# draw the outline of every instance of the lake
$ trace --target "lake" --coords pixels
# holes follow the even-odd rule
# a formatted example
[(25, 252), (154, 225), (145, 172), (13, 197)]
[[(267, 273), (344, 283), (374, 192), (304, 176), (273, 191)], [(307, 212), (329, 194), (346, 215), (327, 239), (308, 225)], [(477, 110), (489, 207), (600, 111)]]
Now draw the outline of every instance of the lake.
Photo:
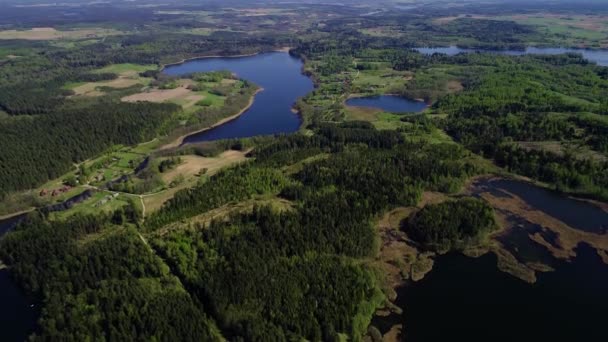
[(579, 53), (583, 55), (583, 57), (602, 66), (608, 66), (608, 50), (594, 50), (584, 49), (562, 48), (543, 48), (529, 47), (524, 50), (486, 50), (478, 49), (460, 48), (456, 46), (450, 46), (448, 47), (422, 48), (416, 48), (417, 51), (426, 54), (441, 53), (449, 55), (455, 55), (459, 53), (471, 53), (478, 52), (499, 54), (516, 56), (528, 54), (545, 54), (552, 55), (568, 53)]
[(473, 184), (475, 191), (480, 192), (489, 189), (496, 192), (502, 192), (503, 195), (513, 194), (525, 200), (528, 204), (541, 211), (565, 223), (571, 227), (582, 231), (600, 234), (604, 234), (608, 233), (608, 213), (596, 206), (583, 201), (570, 198), (560, 193), (532, 185), (526, 182), (508, 179), (482, 179), (477, 181)]
[(416, 113), (422, 111), (428, 107), (426, 103), (422, 101), (411, 100), (400, 96), (384, 95), (379, 96), (359, 97), (350, 98), (345, 103), (350, 106), (378, 108), (387, 112), (399, 113), (406, 112), (411, 112)]
[[(586, 243), (582, 243), (575, 249), (576, 255), (570, 262), (555, 258), (547, 249), (530, 239), (530, 234), (539, 234), (551, 244), (555, 243), (555, 233), (517, 216), (515, 228), (499, 236), (500, 243), (520, 261), (536, 261), (550, 266), (556, 271), (544, 273), (537, 272), (537, 280), (533, 285), (497, 269), (497, 255), (490, 253), (476, 259), (453, 252), (436, 258), (433, 270), (418, 282), (411, 282), (397, 289), (398, 296), (395, 304), (404, 309), (404, 315), (392, 314), (387, 317), (374, 317), (372, 324), (385, 334), (394, 324), (403, 324), (403, 338), (408, 341), (542, 341), (559, 340), (606, 341), (605, 314), (608, 310), (608, 267), (595, 250)], [(489, 191), (494, 197), (505, 198), (516, 196), (523, 200), (531, 207), (566, 223), (574, 229), (603, 235), (607, 233), (608, 213), (597, 206), (518, 180), (489, 178), (477, 180), (470, 189), (474, 195)]]
[(460, 254), (448, 254), (438, 258), (434, 268), (424, 279), (401, 291), (402, 304), (405, 309), (404, 334), (407, 341), (542, 341), (606, 341), (605, 314), (608, 310), (608, 267), (601, 260), (594, 250), (586, 245), (581, 245), (576, 251), (578, 256), (572, 263), (562, 262), (554, 272), (540, 274), (536, 283), (531, 285), (497, 269), (495, 255), (487, 254), (479, 258), (470, 258)]
[(256, 95), (253, 105), (243, 114), (234, 120), (207, 131), (190, 135), (184, 139), (184, 143), (189, 143), (232, 138), (241, 138), (262, 135), (267, 135), (296, 132), (301, 124), (301, 117), (291, 109), (297, 100), (313, 90), (313, 84), (311, 79), (302, 74), (303, 63), (300, 59), (283, 52), (271, 52), (252, 56), (231, 58), (205, 58), (190, 60), (180, 64), (167, 66), (164, 70), (166, 74), (179, 76), (196, 72), (205, 72), (223, 70), (230, 70), (240, 78), (253, 82), (265, 90)]
[[(37, 309), (30, 306), (30, 302), (22, 291), (13, 280), (8, 269), (0, 269), (0, 331), (2, 331), (2, 341), (17, 341), (21, 342), (25, 340), (29, 334), (33, 332), (38, 315)], [(6, 220), (0, 221), (0, 237), (12, 229), (18, 222), (24, 218), (26, 213)]]

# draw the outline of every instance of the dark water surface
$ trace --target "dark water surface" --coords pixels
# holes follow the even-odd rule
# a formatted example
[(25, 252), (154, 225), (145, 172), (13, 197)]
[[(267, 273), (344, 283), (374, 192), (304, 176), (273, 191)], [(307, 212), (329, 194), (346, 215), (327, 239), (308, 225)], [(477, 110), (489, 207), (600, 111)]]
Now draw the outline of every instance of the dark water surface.
[(608, 66), (608, 50), (594, 50), (584, 49), (562, 48), (543, 48), (529, 47), (524, 50), (486, 50), (462, 48), (455, 46), (450, 46), (448, 47), (424, 48), (415, 49), (425, 54), (442, 53), (450, 55), (454, 55), (461, 53), (482, 52), (516, 56), (528, 54), (543, 54), (552, 55), (568, 53), (579, 53), (583, 55), (583, 57), (600, 65), (604, 66)]
[(578, 257), (571, 263), (561, 263), (554, 272), (540, 274), (536, 283), (531, 285), (497, 269), (495, 255), (489, 254), (476, 259), (457, 254), (449, 254), (438, 258), (434, 268), (423, 280), (401, 291), (402, 304), (405, 308), (404, 333), (406, 341), (587, 341), (607, 341), (606, 316), (608, 308), (608, 268), (593, 249), (583, 244), (577, 249)]
[(505, 190), (521, 198), (534, 208), (543, 212), (565, 223), (575, 229), (593, 233), (602, 234), (608, 233), (608, 213), (596, 206), (583, 201), (573, 199), (559, 193), (524, 182), (520, 181), (504, 179), (498, 179), (494, 180), (482, 180), (475, 183), (476, 188), (498, 191)]
[(351, 98), (346, 101), (346, 104), (350, 106), (378, 108), (387, 112), (399, 113), (402, 112), (420, 112), (427, 108), (427, 104), (422, 101), (411, 100), (400, 96), (383, 95), (381, 96), (359, 97)]
[(19, 215), (16, 215), (4, 220), (0, 220), (0, 237), (1, 237), (5, 234), (11, 230), (27, 216), (27, 214), (23, 214)]
[(171, 75), (182, 75), (197, 72), (203, 72), (223, 70), (229, 70), (236, 73), (238, 77), (253, 82), (265, 90), (256, 95), (253, 105), (242, 115), (236, 119), (210, 130), (196, 134), (191, 135), (184, 139), (184, 143), (198, 142), (232, 138), (237, 138), (284, 133), (289, 133), (297, 131), (301, 123), (300, 116), (291, 110), (297, 99), (304, 96), (314, 89), (311, 79), (302, 74), (303, 64), (301, 60), (283, 52), (272, 52), (253, 56), (232, 58), (206, 58), (187, 61), (181, 64), (168, 66), (164, 69), (165, 73)]
[[(37, 309), (31, 306), (29, 301), (21, 290), (13, 280), (8, 269), (0, 269), (0, 341), (17, 341), (21, 342), (27, 339), (27, 336), (32, 333), (35, 327), (38, 314)], [(27, 214), (22, 214), (0, 222), (0, 238), (9, 231), (13, 229)]]
[[(530, 284), (497, 269), (497, 257), (491, 253), (478, 258), (471, 258), (458, 253), (450, 253), (437, 258), (433, 269), (422, 280), (397, 289), (398, 297), (395, 304), (404, 309), (404, 315), (393, 314), (388, 317), (374, 317), (372, 324), (385, 333), (395, 324), (403, 324), (403, 339), (407, 341), (506, 341), (608, 341), (608, 331), (605, 324), (608, 311), (608, 267), (593, 248), (581, 243), (576, 250), (577, 257), (570, 262), (557, 260), (543, 247), (531, 241), (528, 234), (539, 232), (548, 243), (556, 244), (555, 233), (521, 219), (520, 227), (502, 235), (499, 240), (520, 262), (535, 260), (551, 266), (556, 271), (537, 274), (537, 283)], [(573, 228), (603, 234), (603, 228), (608, 222), (608, 214), (593, 204), (572, 199), (554, 192), (521, 181), (501, 179), (486, 180), (474, 183), (475, 192), (489, 191), (502, 196), (510, 196), (508, 192), (521, 198), (532, 207), (567, 223)]]

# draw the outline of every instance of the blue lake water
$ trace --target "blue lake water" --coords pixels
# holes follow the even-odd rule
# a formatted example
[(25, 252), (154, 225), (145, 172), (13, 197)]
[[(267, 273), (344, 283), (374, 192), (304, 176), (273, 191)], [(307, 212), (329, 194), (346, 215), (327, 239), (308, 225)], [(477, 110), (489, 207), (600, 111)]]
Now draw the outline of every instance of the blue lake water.
[(351, 98), (346, 101), (346, 104), (350, 106), (378, 108), (388, 112), (398, 113), (401, 112), (420, 112), (427, 108), (427, 104), (422, 101), (411, 100), (403, 97), (386, 95), (381, 96), (361, 97)]
[(420, 48), (415, 49), (418, 51), (425, 54), (441, 53), (449, 55), (455, 55), (459, 53), (472, 53), (476, 52), (491, 53), (516, 56), (528, 54), (541, 54), (554, 55), (568, 53), (579, 53), (583, 55), (583, 57), (602, 66), (608, 66), (608, 50), (594, 50), (584, 49), (562, 48), (543, 48), (529, 47), (524, 50), (486, 50), (476, 49), (460, 48), (456, 46), (450, 46), (448, 47)]
[(299, 129), (301, 122), (300, 116), (296, 113), (292, 112), (292, 108), (298, 98), (302, 97), (313, 90), (313, 84), (311, 79), (301, 73), (303, 64), (301, 60), (286, 53), (280, 52), (272, 52), (252, 56), (232, 58), (205, 58), (186, 61), (182, 64), (166, 66), (164, 73), (177, 76), (197, 72), (205, 72), (223, 70), (229, 70), (233, 72), (240, 78), (253, 82), (265, 90), (256, 95), (254, 103), (245, 113), (234, 120), (210, 130), (188, 136), (184, 139), (184, 143), (198, 142), (232, 138), (237, 138), (295, 132)]

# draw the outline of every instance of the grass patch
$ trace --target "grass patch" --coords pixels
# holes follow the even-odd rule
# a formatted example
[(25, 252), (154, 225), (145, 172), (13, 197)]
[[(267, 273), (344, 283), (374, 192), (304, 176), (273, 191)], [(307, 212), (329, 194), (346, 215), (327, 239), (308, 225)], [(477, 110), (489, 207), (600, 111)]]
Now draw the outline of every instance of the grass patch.
[(122, 64), (116, 64), (110, 65), (100, 69), (93, 71), (96, 73), (108, 73), (123, 74), (131, 72), (139, 73), (144, 72), (148, 70), (157, 70), (158, 66), (153, 64), (143, 65), (128, 63)]

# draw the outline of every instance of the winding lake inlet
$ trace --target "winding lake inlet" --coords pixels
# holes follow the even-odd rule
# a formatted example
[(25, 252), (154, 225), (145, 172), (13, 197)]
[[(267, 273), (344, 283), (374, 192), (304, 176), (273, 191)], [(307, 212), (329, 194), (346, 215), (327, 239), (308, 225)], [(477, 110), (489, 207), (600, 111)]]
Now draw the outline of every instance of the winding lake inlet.
[(264, 89), (256, 95), (253, 104), (242, 115), (231, 121), (208, 130), (190, 135), (183, 139), (183, 144), (224, 139), (250, 137), (260, 135), (267, 135), (296, 132), (301, 124), (301, 117), (292, 110), (296, 100), (313, 90), (313, 84), (311, 79), (302, 74), (303, 61), (284, 52), (271, 52), (246, 57), (204, 58), (185, 61), (184, 63), (168, 66), (164, 69), (164, 73), (177, 76), (199, 72), (226, 70), (233, 72), (240, 78), (253, 82)]

